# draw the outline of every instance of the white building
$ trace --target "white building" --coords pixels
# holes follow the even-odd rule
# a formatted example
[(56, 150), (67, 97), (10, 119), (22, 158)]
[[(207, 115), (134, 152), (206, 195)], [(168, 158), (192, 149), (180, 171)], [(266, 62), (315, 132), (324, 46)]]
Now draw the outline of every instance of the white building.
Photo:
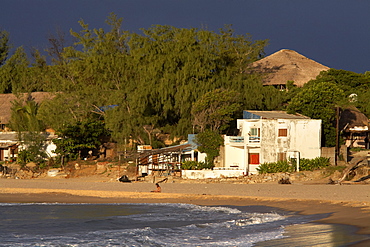
[(285, 160), (291, 158), (303, 158), (312, 159), (321, 156), (321, 120), (314, 119), (301, 115), (295, 115), (280, 111), (243, 111), (243, 119), (237, 119), (237, 127), (239, 130), (239, 136), (225, 136), (225, 145), (223, 148), (223, 160), (219, 169), (233, 169), (242, 170), (244, 174), (254, 174), (259, 172), (255, 169), (262, 163), (276, 162), (280, 160)]

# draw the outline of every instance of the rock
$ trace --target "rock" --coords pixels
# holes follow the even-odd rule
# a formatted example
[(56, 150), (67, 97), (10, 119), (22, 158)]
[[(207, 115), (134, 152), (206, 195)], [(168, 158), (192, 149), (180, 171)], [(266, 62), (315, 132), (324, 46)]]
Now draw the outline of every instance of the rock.
[(101, 164), (97, 163), (96, 168), (96, 173), (101, 174), (107, 171), (107, 169), (105, 165), (106, 164)]
[(47, 173), (49, 177), (54, 177), (58, 175), (59, 171), (59, 169), (49, 169)]
[(123, 182), (129, 182), (130, 183), (131, 182), (127, 176), (125, 175), (121, 176), (118, 180), (118, 181)]
[(31, 170), (34, 170), (35, 167), (37, 167), (37, 164), (33, 162), (29, 162), (31, 163), (26, 164), (26, 167)]
[(289, 177), (287, 178), (282, 178), (277, 182), (280, 184), (291, 184)]

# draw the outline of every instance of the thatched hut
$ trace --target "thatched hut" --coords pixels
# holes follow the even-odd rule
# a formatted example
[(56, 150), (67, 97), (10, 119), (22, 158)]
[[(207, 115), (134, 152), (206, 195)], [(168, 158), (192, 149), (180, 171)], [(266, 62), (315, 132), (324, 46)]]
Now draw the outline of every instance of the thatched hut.
[(353, 107), (354, 108), (343, 109), (340, 114), (339, 123), (339, 129), (345, 141), (345, 145), (348, 147), (359, 147), (369, 149), (369, 119), (361, 112), (357, 108)]
[(252, 68), (265, 75), (263, 80), (263, 84), (267, 86), (270, 85), (274, 86), (280, 89), (285, 89), (288, 81), (293, 81), (295, 86), (301, 87), (310, 80), (315, 79), (321, 71), (325, 71), (329, 69), (329, 67), (325, 66), (310, 59), (300, 54), (295, 51), (286, 49), (283, 49), (279, 51), (274, 53), (273, 54), (255, 62), (252, 64)]

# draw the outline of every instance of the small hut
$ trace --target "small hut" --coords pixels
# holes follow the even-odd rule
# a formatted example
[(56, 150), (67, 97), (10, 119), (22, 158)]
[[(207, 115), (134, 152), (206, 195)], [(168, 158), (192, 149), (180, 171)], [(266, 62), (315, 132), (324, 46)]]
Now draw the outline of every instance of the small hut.
[(369, 149), (369, 119), (361, 112), (356, 108), (355, 107), (351, 108), (343, 109), (340, 114), (339, 125), (339, 130), (343, 137), (345, 141), (345, 145), (350, 148), (357, 147), (363, 148), (365, 149)]

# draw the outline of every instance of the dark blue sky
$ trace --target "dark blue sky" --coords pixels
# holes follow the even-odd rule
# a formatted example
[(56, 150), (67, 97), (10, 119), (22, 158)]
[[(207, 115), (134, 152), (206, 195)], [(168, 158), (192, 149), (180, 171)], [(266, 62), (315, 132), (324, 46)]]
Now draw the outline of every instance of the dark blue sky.
[(0, 29), (4, 29), (11, 34), (11, 42), (16, 47), (23, 45), (26, 49), (30, 47), (44, 48), (48, 46), (47, 38), (59, 28), (67, 33), (72, 29), (76, 31), (81, 30), (78, 22), (81, 18), (93, 28), (108, 28), (104, 23), (109, 13), (113, 12), (119, 17), (124, 18), (122, 29), (138, 32), (140, 28), (147, 28), (154, 24), (169, 25), (181, 28), (198, 28), (205, 27), (209, 30), (217, 31), (226, 24), (232, 24), (236, 34), (251, 34), (253, 39), (269, 39), (269, 44), (265, 49), (267, 56), (281, 49), (292, 49), (328, 67), (363, 73), (370, 70), (370, 1), (366, 0), (104, 0), (3, 0), (0, 4)]

